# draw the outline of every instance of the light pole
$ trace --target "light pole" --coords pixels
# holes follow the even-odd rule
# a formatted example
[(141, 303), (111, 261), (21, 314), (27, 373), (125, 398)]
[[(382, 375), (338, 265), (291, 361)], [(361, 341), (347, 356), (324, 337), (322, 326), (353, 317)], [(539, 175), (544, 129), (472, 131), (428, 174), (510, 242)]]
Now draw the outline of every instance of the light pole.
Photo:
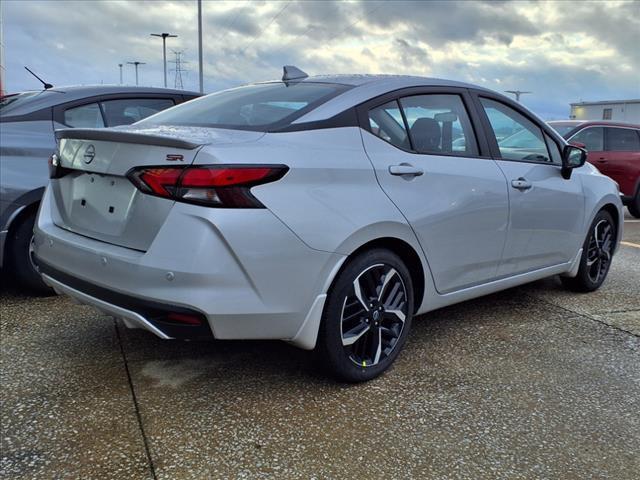
[(151, 36), (160, 37), (162, 38), (163, 44), (163, 55), (164, 77), (164, 86), (166, 89), (167, 85), (167, 71), (166, 50), (166, 38), (175, 38), (179, 36), (167, 33), (155, 34), (157, 33), (152, 33)]
[(120, 85), (124, 84), (123, 83), (123, 72), (122, 70), (123, 64), (121, 63), (118, 64), (119, 69)]
[(203, 86), (203, 61), (202, 38), (202, 7), (201, 0), (198, 0), (198, 47), (199, 69), (199, 89), (200, 93), (204, 93)]
[(138, 86), (138, 66), (146, 64), (145, 62), (133, 61), (135, 62), (127, 62), (127, 64), (131, 64), (135, 66), (135, 72), (136, 86)]
[(520, 96), (524, 94), (530, 94), (533, 92), (527, 91), (513, 90), (509, 90), (504, 92), (514, 94), (515, 98), (517, 102), (520, 102)]

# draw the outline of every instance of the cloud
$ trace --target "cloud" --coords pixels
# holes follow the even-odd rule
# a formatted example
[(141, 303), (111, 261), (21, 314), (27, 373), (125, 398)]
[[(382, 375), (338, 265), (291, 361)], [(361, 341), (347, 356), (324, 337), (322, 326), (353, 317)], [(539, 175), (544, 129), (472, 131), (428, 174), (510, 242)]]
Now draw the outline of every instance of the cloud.
[[(466, 1), (288, 1), (203, 1), (203, 30), (205, 90), (211, 91), (243, 83), (279, 77), (283, 64), (294, 64), (311, 74), (334, 73), (405, 73), (463, 80), (499, 90), (518, 89), (534, 91), (522, 101), (545, 116), (562, 117), (568, 114), (568, 103), (581, 99), (640, 97), (640, 2), (610, 1), (606, 2)], [(180, 37), (168, 40), (168, 49), (184, 50), (187, 71), (183, 75), (184, 88), (197, 89), (197, 11), (195, 1), (112, 1), (90, 2), (3, 0), (6, 87), (13, 92), (40, 86), (22, 67), (26, 64), (54, 85), (118, 82), (118, 63), (136, 60), (147, 63), (140, 68), (141, 84), (162, 84), (162, 42), (148, 34), (168, 31)], [(133, 67), (124, 66), (125, 82), (134, 82)]]

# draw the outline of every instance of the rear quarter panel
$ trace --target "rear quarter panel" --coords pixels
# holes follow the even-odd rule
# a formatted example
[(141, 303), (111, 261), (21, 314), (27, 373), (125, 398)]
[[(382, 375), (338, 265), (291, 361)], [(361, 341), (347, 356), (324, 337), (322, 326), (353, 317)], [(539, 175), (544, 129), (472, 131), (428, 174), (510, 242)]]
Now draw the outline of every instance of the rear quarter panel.
[(1, 122), (0, 127), (0, 198), (1, 204), (0, 217), (3, 221), (0, 229), (4, 230), (9, 226), (4, 224), (11, 215), (11, 211), (22, 206), (14, 202), (27, 193), (45, 187), (48, 181), (48, 158), (55, 151), (56, 145), (51, 121), (42, 120), (29, 122)]

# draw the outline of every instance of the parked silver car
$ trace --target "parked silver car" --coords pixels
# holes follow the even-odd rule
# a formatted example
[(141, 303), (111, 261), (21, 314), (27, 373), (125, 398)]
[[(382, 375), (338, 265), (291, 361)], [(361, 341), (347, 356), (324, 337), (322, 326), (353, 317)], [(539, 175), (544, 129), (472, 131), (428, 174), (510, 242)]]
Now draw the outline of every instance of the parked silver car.
[[(35, 255), (45, 281), (59, 291), (121, 319), (129, 326), (145, 328), (162, 338), (281, 339), (305, 349), (317, 349), (329, 369), (344, 380), (359, 381), (373, 378), (391, 365), (405, 343), (414, 315), (552, 275), (561, 275), (566, 287), (586, 292), (600, 287), (606, 276), (622, 232), (622, 208), (615, 183), (585, 163), (586, 151), (568, 144), (552, 129), (518, 103), (487, 89), (452, 81), (406, 76), (325, 76), (308, 78), (299, 70), (286, 70), (282, 81), (255, 84), (216, 93), (157, 114), (125, 129), (60, 131), (60, 147), (51, 167), (51, 181), (43, 199), (35, 231)], [(536, 140), (529, 148), (501, 147), (497, 138), (507, 138), (524, 129)]]
[(22, 284), (36, 291), (51, 290), (43, 284), (30, 259), (30, 244), (35, 216), (48, 179), (47, 161), (56, 148), (54, 129), (67, 127), (96, 128), (131, 124), (159, 111), (199, 96), (197, 93), (158, 88), (107, 86), (76, 86), (26, 92), (5, 96), (0, 99), (0, 267), (9, 266)]

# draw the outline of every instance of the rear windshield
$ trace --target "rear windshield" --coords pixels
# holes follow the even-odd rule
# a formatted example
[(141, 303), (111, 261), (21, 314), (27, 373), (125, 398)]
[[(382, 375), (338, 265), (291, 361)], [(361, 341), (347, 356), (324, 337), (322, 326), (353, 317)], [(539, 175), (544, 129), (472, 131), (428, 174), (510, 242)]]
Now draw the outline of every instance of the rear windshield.
[(42, 92), (23, 92), (25, 93), (13, 94), (0, 97), (0, 115), (4, 115), (28, 102), (32, 98), (36, 96)]
[(571, 124), (553, 123), (549, 123), (550, 126), (559, 133), (563, 137), (568, 133), (573, 130), (579, 125), (575, 124)]
[(286, 84), (279, 82), (252, 85), (226, 90), (187, 102), (154, 115), (142, 120), (137, 124), (202, 126), (263, 131), (284, 126), (333, 97), (351, 88), (345, 85), (304, 82)]

